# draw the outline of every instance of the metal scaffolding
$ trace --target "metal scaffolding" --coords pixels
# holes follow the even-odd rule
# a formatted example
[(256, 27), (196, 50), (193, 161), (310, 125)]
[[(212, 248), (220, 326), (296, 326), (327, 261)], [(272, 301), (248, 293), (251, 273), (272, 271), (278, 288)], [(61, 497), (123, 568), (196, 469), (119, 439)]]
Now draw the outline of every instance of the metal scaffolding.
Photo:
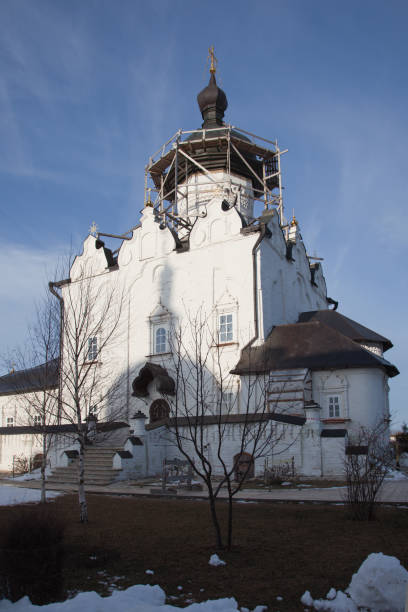
[[(185, 131), (180, 129), (150, 158), (145, 170), (145, 182), (144, 205), (153, 207), (157, 215), (162, 217), (165, 222), (177, 230), (182, 228), (188, 231), (199, 214), (190, 213), (187, 205), (183, 212), (181, 202), (187, 202), (192, 189), (197, 190), (197, 184), (190, 184), (189, 179), (193, 175), (202, 175), (199, 185), (201, 190), (207, 185), (210, 190), (214, 191), (214, 186), (225, 190), (229, 187), (232, 192), (233, 176), (240, 173), (231, 166), (238, 163), (244, 171), (246, 177), (252, 180), (251, 198), (255, 201), (263, 202), (263, 210), (277, 209), (281, 226), (285, 225), (282, 192), (281, 169), (281, 157), (287, 150), (280, 150), (277, 141), (271, 141), (230, 125), (226, 125), (216, 128)], [(221, 168), (224, 172), (222, 178), (218, 179), (214, 170)], [(206, 162), (200, 163), (207, 153)], [(213, 159), (217, 160), (212, 164)]]

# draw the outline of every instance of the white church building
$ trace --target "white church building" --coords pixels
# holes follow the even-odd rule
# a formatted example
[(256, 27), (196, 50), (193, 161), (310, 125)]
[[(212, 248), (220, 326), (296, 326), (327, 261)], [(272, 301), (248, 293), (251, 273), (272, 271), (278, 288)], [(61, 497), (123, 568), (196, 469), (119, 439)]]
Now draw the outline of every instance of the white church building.
[[(389, 427), (388, 380), (399, 372), (383, 355), (392, 345), (388, 339), (339, 313), (337, 302), (328, 296), (320, 258), (308, 256), (297, 219), (285, 220), (281, 184), (281, 151), (277, 144), (222, 122), (228, 99), (217, 84), (213, 65), (208, 85), (197, 96), (203, 122), (200, 129), (176, 132), (147, 162), (143, 213), (139, 224), (120, 237), (93, 230), (72, 265), (68, 278), (54, 285), (68, 321), (89, 284), (96, 301), (108, 296), (117, 302), (114, 316), (104, 311), (103, 319), (115, 316), (115, 333), (107, 340), (105, 320), (86, 339), (83, 359), (93, 383), (83, 404), (83, 420), (94, 425), (93, 445), (109, 445), (117, 478), (139, 478), (161, 474), (163, 459), (184, 458), (171, 435), (175, 428), (185, 440), (192, 422), (203, 430), (200, 450), (213, 465), (215, 474), (220, 471), (219, 436), (223, 436), (221, 455), (228, 466), (250, 461), (249, 475), (262, 475), (266, 465), (291, 463), (299, 475), (322, 477), (342, 474), (346, 452), (359, 428)], [(9, 470), (14, 455), (41, 453), (32, 423), (24, 425), (18, 415), (18, 397), (33, 391), (25, 384), (15, 385), (19, 372), (0, 377), (0, 469)], [(75, 430), (63, 412), (54, 429), (59, 434), (49, 458), (52, 467), (69, 465), (75, 456)], [(48, 385), (63, 402), (67, 389), (61, 373), (72, 359), (63, 327), (61, 356)], [(251, 444), (242, 444), (242, 432), (249, 422), (254, 429), (262, 423), (258, 453), (251, 456)], [(203, 360), (205, 389), (197, 404), (196, 360)], [(187, 392), (182, 399), (187, 356), (191, 361)], [(105, 247), (106, 238), (118, 241), (117, 250)], [(196, 452), (188, 439), (185, 447), (193, 456)], [(197, 321), (206, 332), (197, 337)]]

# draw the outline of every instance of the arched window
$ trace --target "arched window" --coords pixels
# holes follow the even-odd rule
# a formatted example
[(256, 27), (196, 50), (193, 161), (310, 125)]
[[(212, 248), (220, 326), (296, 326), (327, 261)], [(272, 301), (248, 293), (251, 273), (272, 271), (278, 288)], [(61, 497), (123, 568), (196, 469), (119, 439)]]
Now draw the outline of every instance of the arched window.
[(156, 354), (165, 353), (167, 352), (167, 335), (166, 328), (162, 327), (158, 327), (155, 331), (155, 351), (154, 351)]

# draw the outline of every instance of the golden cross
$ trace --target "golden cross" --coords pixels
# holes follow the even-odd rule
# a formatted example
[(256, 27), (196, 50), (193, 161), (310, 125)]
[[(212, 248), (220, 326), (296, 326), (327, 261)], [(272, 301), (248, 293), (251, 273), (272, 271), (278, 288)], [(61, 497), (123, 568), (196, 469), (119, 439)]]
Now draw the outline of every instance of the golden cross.
[(216, 66), (218, 61), (215, 55), (214, 49), (214, 45), (212, 45), (209, 49), (209, 55), (208, 57), (211, 61), (210, 72), (213, 74), (217, 73), (216, 72)]
[(98, 231), (98, 227), (95, 222), (94, 220), (93, 222), (90, 228), (89, 229), (89, 233), (95, 237)]

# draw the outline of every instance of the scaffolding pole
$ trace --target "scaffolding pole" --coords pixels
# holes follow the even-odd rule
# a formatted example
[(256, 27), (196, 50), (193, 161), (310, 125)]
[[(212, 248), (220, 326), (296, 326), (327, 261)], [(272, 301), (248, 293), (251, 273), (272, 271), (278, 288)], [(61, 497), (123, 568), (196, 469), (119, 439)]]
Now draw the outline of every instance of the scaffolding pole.
[[(281, 226), (285, 224), (282, 190), (281, 157), (287, 150), (281, 151), (277, 142), (257, 136), (251, 132), (228, 125), (216, 128), (197, 130), (179, 130), (150, 158), (145, 170), (145, 184), (144, 205), (149, 201), (151, 190), (157, 194), (154, 204), (156, 214), (167, 217), (171, 225), (191, 226), (189, 215), (189, 196), (194, 190), (196, 206), (199, 205), (197, 189), (206, 185), (222, 185), (232, 191), (233, 181), (231, 166), (231, 156), (233, 151), (253, 176), (253, 187), (249, 194), (243, 193), (255, 201), (263, 202), (265, 211), (276, 206)], [(228, 176), (216, 181), (212, 173), (194, 158), (194, 152), (216, 146), (219, 152), (225, 151), (225, 171)], [(196, 168), (199, 174), (206, 176), (208, 182), (200, 183), (196, 181), (190, 186), (188, 182), (194, 172), (189, 172), (189, 162)], [(262, 177), (258, 174), (244, 156), (243, 152), (256, 157), (262, 168)], [(179, 173), (180, 155), (184, 158), (185, 164), (182, 191), (179, 185), (180, 171)], [(165, 193), (166, 183), (172, 171), (174, 172), (174, 187)], [(181, 200), (186, 202), (185, 210), (180, 214), (179, 207)], [(268, 148), (256, 141), (273, 146)], [(165, 201), (170, 201), (169, 206), (165, 206)], [(273, 193), (272, 189), (277, 189), (278, 194)], [(270, 184), (276, 177), (276, 184)], [(276, 166), (272, 161), (269, 165), (270, 160), (276, 160)], [(249, 142), (247, 136), (253, 139)]]

